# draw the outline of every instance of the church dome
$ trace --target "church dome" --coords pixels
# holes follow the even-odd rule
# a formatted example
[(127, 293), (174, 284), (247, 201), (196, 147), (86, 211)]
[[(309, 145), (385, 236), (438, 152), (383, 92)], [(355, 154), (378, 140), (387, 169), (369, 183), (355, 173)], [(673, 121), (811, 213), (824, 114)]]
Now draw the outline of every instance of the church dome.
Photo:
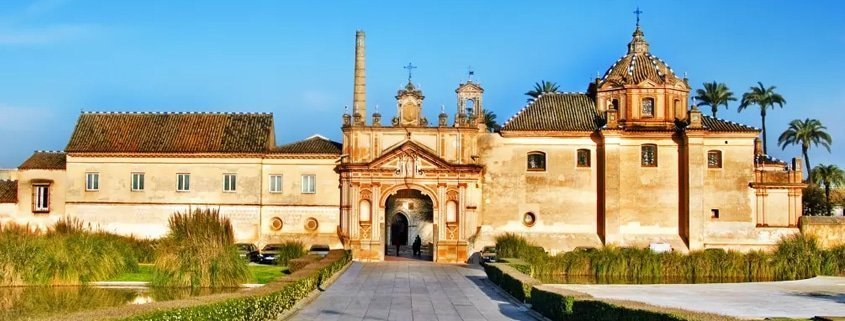
[(674, 72), (665, 61), (653, 55), (649, 51), (649, 46), (639, 25), (637, 25), (636, 29), (632, 35), (632, 40), (629, 42), (627, 54), (617, 60), (607, 71), (601, 79), (601, 84), (609, 83), (613, 85), (635, 85), (647, 80), (662, 85), (667, 84), (671, 85), (683, 80), (676, 76)]

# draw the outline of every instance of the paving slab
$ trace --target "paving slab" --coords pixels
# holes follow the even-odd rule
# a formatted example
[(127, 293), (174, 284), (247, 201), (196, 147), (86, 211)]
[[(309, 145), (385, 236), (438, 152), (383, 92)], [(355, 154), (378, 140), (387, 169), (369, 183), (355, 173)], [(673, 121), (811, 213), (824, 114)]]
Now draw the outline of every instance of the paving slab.
[(661, 306), (696, 311), (713, 313), (747, 319), (761, 319), (769, 317), (808, 318), (816, 316), (845, 316), (845, 277), (817, 277), (810, 279), (793, 281), (738, 283), (638, 285), (548, 285), (556, 287), (587, 293), (594, 297), (635, 301)]
[(424, 261), (403, 260), (390, 262), (368, 263), (356, 262), (315, 300), (293, 316), (290, 320), (303, 321), (368, 320), (472, 321), (536, 320), (524, 307), (514, 304), (499, 293), (486, 278), (485, 273), (477, 266), (468, 265), (440, 264)]

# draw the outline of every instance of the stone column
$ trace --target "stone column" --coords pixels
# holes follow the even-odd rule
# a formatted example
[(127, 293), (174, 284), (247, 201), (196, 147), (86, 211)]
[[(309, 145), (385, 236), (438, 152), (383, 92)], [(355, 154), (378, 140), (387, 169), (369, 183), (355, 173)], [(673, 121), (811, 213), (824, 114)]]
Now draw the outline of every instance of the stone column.
[(686, 157), (681, 157), (681, 163), (686, 158), (686, 164), (679, 164), (679, 170), (685, 170), (686, 182), (681, 182), (680, 200), (682, 204), (686, 202), (686, 208), (679, 208), (681, 217), (685, 218), (688, 226), (679, 228), (685, 228), (687, 233), (687, 244), (690, 250), (703, 249), (704, 230), (705, 220), (709, 219), (709, 213), (704, 207), (703, 203), (705, 174), (707, 169), (707, 154), (703, 142), (703, 132), (699, 131), (687, 131), (685, 139)]
[(619, 133), (615, 131), (606, 131), (601, 133), (604, 137), (603, 141), (604, 159), (599, 159), (602, 164), (599, 180), (603, 180), (603, 189), (599, 191), (604, 194), (599, 196), (599, 200), (604, 206), (600, 210), (598, 221), (599, 229), (599, 235), (605, 245), (616, 244), (621, 244), (620, 225), (621, 207), (620, 209), (621, 186), (620, 172), (621, 164), (621, 148), (620, 143), (621, 141)]

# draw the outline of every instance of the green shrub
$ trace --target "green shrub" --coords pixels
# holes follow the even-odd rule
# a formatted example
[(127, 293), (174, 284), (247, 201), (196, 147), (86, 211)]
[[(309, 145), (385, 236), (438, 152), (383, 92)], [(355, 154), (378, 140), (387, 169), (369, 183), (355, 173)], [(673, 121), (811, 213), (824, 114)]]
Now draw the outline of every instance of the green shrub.
[(250, 280), (250, 273), (245, 262), (240, 258), (234, 243), (234, 237), (231, 223), (228, 218), (222, 217), (216, 209), (197, 209), (190, 213), (176, 213), (169, 218), (169, 233), (160, 243), (156, 253), (153, 277), (151, 284), (157, 286), (190, 287), (237, 287)]
[(307, 254), (304, 243), (298, 240), (289, 240), (279, 244), (278, 253), (274, 262), (275, 265), (286, 266), (290, 260), (299, 258)]
[(487, 263), (484, 267), (489, 279), (495, 284), (499, 285), (500, 287), (520, 301), (525, 301), (529, 299), (531, 295), (531, 288), (536, 285), (539, 285), (541, 282), (519, 271), (510, 265), (505, 263)]
[(773, 262), (775, 277), (780, 280), (791, 280), (808, 278), (813, 277), (821, 273), (822, 257), (822, 251), (819, 246), (816, 237), (811, 235), (798, 234), (796, 235), (783, 238), (778, 244), (777, 248), (773, 254)]

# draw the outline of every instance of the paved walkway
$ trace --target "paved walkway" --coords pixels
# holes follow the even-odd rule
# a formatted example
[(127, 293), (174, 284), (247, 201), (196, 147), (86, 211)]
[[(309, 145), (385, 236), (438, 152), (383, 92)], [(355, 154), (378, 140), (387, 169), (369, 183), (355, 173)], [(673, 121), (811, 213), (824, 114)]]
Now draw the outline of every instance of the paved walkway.
[(743, 318), (759, 319), (769, 317), (807, 318), (815, 316), (845, 316), (845, 277), (819, 277), (810, 279), (795, 281), (715, 284), (677, 284), (655, 285), (550, 285), (557, 287), (588, 293), (595, 297), (627, 300), (642, 302), (654, 305), (733, 316)]
[(511, 303), (496, 291), (486, 278), (485, 273), (480, 268), (463, 265), (436, 264), (423, 261), (397, 261), (395, 262), (367, 263), (355, 262), (338, 280), (315, 300), (291, 318), (298, 321), (325, 320), (396, 320), (404, 321), (417, 320), (459, 321), (480, 320), (536, 320), (522, 308)]

